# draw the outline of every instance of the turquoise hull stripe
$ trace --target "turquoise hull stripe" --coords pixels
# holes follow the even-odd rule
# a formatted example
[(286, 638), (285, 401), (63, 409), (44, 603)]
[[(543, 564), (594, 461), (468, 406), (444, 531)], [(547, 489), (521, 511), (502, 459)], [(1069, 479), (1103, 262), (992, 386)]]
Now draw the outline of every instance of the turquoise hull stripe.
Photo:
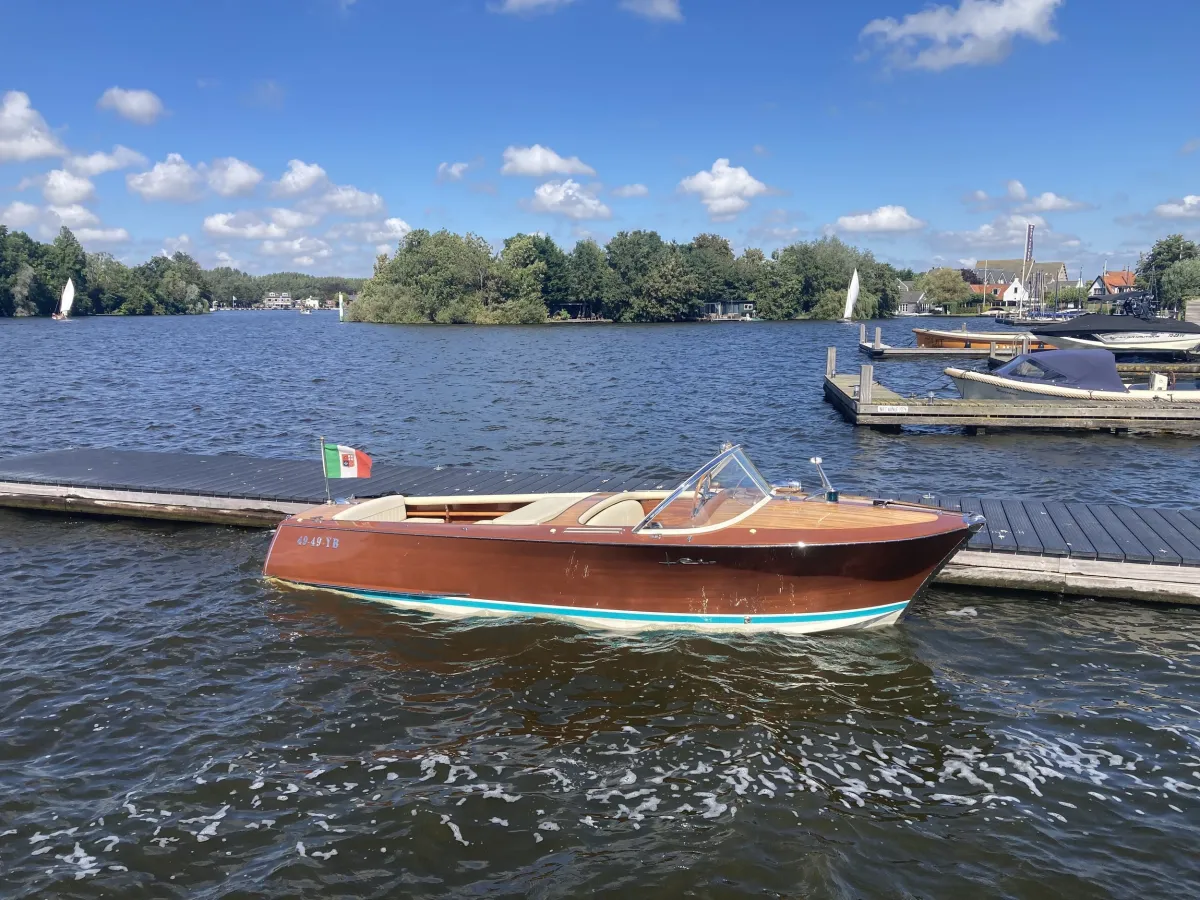
[(748, 617), (751, 624), (791, 624), (872, 618), (902, 611), (907, 607), (908, 601), (874, 607), (833, 612), (766, 615), (707, 615), (639, 612), (591, 609), (448, 597), (442, 597), (342, 588), (333, 586), (313, 585), (341, 591), (372, 600), (389, 601), (394, 600), (470, 610), (484, 610), (522, 614), (565, 616), (578, 618), (615, 620), (667, 624), (745, 624)]

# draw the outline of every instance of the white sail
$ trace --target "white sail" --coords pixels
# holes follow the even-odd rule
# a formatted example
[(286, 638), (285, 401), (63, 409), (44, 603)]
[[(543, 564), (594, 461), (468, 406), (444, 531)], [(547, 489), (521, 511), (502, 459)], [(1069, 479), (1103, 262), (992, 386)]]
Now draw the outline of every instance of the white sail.
[(848, 320), (853, 318), (854, 308), (860, 293), (860, 282), (857, 270), (855, 268), (848, 290), (844, 314), (843, 318)]
[(340, 291), (338, 297), (338, 302), (339, 322), (344, 321), (344, 309), (343, 296)]
[(60, 312), (64, 316), (68, 316), (72, 307), (75, 294), (75, 288), (72, 279), (69, 278), (62, 292)]

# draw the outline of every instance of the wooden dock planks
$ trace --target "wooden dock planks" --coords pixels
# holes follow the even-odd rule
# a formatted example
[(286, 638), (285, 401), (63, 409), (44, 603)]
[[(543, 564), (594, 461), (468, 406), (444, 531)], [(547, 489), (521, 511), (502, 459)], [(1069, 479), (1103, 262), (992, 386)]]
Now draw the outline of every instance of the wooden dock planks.
[[(946, 583), (1200, 604), (1200, 509), (1143, 509), (1120, 505), (905, 492), (898, 500), (985, 515), (986, 522), (938, 578)], [(273, 527), (284, 516), (324, 501), (324, 485), (318, 461), (101, 450), (72, 450), (0, 460), (0, 507)], [(371, 480), (334, 482), (334, 495), (365, 498), (394, 493), (468, 495), (658, 489), (672, 487), (678, 479), (596, 474), (496, 472), (465, 467), (394, 466), (378, 463)]]

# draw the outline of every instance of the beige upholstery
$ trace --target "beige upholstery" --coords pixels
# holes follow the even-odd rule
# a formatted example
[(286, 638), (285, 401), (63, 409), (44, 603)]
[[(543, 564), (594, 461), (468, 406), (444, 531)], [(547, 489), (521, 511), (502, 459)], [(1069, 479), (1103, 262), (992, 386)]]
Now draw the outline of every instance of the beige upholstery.
[[(629, 491), (615, 494), (601, 501), (580, 515), (579, 524), (584, 525), (630, 526), (638, 524), (646, 516), (639, 501), (653, 501), (656, 505), (670, 495), (671, 491), (656, 490), (658, 491)], [(619, 508), (620, 512), (614, 512), (610, 518), (607, 511)], [(636, 504), (638, 517), (634, 518), (635, 508), (630, 503)]]
[(572, 494), (546, 495), (531, 503), (491, 520), (490, 524), (513, 525), (531, 525), (542, 524), (555, 518), (580, 501), (581, 496)]
[(624, 499), (617, 503), (607, 507), (589, 518), (586, 524), (590, 526), (629, 527), (635, 526), (643, 520), (646, 514), (640, 502), (632, 499)]
[(353, 521), (405, 522), (407, 518), (405, 500), (404, 496), (387, 496), (365, 501), (357, 504), (350, 508), (334, 515), (334, 520)]

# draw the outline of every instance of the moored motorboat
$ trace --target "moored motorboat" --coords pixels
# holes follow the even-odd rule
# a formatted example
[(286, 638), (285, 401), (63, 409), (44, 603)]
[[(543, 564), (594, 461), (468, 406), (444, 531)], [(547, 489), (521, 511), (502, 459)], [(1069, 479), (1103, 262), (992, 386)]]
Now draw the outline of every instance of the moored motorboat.
[(1103, 349), (1122, 354), (1161, 354), (1176, 355), (1200, 350), (1200, 324), (1164, 318), (1148, 318), (1130, 315), (1085, 314), (1063, 322), (1033, 326), (1031, 331), (1040, 338), (1060, 348)]
[(1027, 341), (1030, 350), (1045, 350), (1049, 345), (1026, 332), (1001, 331), (997, 332), (977, 332), (913, 328), (917, 347), (930, 348), (946, 348), (959, 349), (986, 348), (994, 344), (996, 349), (1011, 351), (1025, 346)]
[(276, 531), (264, 568), (265, 576), (291, 585), (329, 589), (405, 607), (462, 614), (503, 613), (560, 617), (609, 627), (644, 629), (677, 628), (801, 632), (892, 624), (902, 616), (914, 596), (983, 521), (970, 515), (897, 502), (842, 498), (827, 483), (813, 495), (771, 486), (738, 447), (727, 448), (673, 491), (433, 497), (388, 496), (355, 503), (320, 506), (286, 519)]
[(1044, 403), (1077, 403), (1081, 401), (1121, 402), (1155, 400), (1174, 403), (1200, 403), (1200, 391), (1131, 386), (1124, 383), (1117, 368), (1114, 354), (1104, 349), (1073, 349), (1069, 350), (1050, 350), (1018, 356), (992, 372), (981, 372), (950, 367), (943, 371), (954, 381), (962, 398), (970, 400), (1005, 400)]

